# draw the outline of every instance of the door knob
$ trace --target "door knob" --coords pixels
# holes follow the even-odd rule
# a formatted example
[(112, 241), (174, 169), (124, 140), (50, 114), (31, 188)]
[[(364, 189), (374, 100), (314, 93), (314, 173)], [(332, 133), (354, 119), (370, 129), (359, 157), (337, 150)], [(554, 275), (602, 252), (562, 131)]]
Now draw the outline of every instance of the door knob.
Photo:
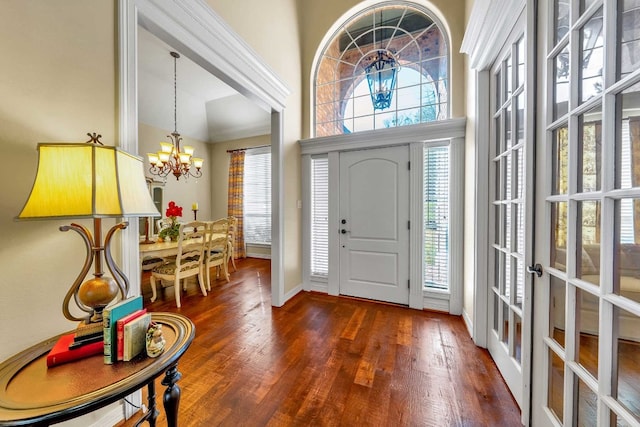
[(341, 233), (344, 234), (345, 234), (349, 231), (345, 229), (341, 229)]
[(341, 222), (341, 224), (346, 224), (347, 220), (346, 222), (346, 219), (342, 219)]
[(532, 266), (527, 266), (527, 272), (531, 274), (535, 274), (534, 273), (538, 276), (536, 277), (541, 277), (543, 273), (543, 270), (541, 264), (538, 263)]

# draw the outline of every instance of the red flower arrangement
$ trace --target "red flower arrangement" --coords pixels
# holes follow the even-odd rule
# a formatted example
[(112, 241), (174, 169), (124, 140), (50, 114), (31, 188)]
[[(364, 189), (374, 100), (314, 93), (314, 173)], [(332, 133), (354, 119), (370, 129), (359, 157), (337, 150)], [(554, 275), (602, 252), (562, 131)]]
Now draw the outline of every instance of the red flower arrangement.
[(177, 205), (176, 205), (174, 201), (170, 201), (167, 208), (165, 213), (167, 217), (171, 219), (173, 224), (177, 222), (177, 217), (182, 217), (182, 210), (183, 208)]
[(165, 216), (171, 220), (171, 224), (160, 231), (159, 237), (164, 240), (168, 237), (172, 239), (177, 239), (179, 234), (179, 228), (178, 217), (182, 217), (182, 207), (176, 205), (174, 201), (170, 201), (167, 208), (165, 212)]

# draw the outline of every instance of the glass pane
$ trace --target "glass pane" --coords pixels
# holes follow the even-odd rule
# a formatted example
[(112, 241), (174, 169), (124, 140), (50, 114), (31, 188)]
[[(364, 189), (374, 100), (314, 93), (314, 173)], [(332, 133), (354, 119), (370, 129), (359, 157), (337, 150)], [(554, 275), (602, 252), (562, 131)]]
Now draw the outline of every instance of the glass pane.
[(568, 110), (569, 88), (569, 52), (568, 47), (561, 51), (555, 59), (554, 80), (554, 107), (553, 116), (554, 120), (564, 116)]
[(638, 368), (638, 347), (640, 343), (640, 318), (625, 310), (616, 307), (615, 314), (615, 320), (617, 324), (619, 332), (617, 339), (617, 400), (621, 404), (640, 422), (640, 371)]
[(622, 0), (618, 2), (619, 12), (621, 15), (621, 29), (619, 30), (620, 38), (618, 45), (618, 53), (620, 60), (620, 69), (618, 73), (620, 79), (640, 66), (640, 0)]
[(564, 332), (565, 334), (565, 314), (566, 286), (564, 281), (554, 276), (551, 276), (550, 283), (550, 305), (549, 309), (550, 321), (550, 325), (549, 336), (559, 343), (560, 345), (564, 347), (565, 341)]
[(601, 173), (602, 151), (602, 107), (599, 105), (578, 118), (580, 121), (581, 133), (579, 143), (579, 152), (582, 174), (579, 174), (578, 187), (578, 192), (589, 192), (601, 190)]
[(516, 292), (515, 305), (522, 309), (524, 294), (524, 280), (525, 272), (524, 263), (521, 259), (517, 261), (518, 268), (516, 274)]
[(505, 286), (506, 281), (505, 274), (505, 255), (501, 250), (499, 253), (499, 270), (497, 270), (499, 273), (499, 287), (498, 285), (500, 295), (504, 295), (505, 291)]
[(579, 217), (579, 224), (576, 260), (576, 277), (580, 278), (594, 284), (598, 285), (600, 281), (600, 222), (601, 208), (600, 201), (586, 201), (576, 203)]
[(494, 243), (497, 245), (501, 245), (500, 234), (500, 221), (501, 205), (494, 205)]
[(601, 93), (603, 89), (602, 68), (603, 70), (603, 39), (602, 32), (603, 28), (602, 9), (601, 7), (588, 22), (584, 26), (580, 31), (580, 36), (582, 44), (582, 54), (580, 71), (582, 84), (580, 97), (580, 101), (583, 102)]
[(576, 291), (576, 300), (578, 305), (576, 309), (579, 314), (577, 317), (578, 323), (575, 330), (579, 331), (578, 340), (576, 344), (578, 355), (577, 361), (595, 378), (597, 379), (598, 363), (599, 325), (599, 301), (598, 297), (588, 292), (578, 288)]
[(512, 110), (512, 106), (510, 102), (506, 106), (505, 114), (504, 133), (505, 147), (510, 148), (513, 144), (511, 131), (512, 127), (511, 122)]
[(618, 188), (623, 188), (640, 187), (640, 92), (635, 92), (628, 90), (623, 93), (618, 99), (621, 110), (618, 114), (617, 123), (621, 130), (620, 139), (616, 141), (616, 150), (620, 165), (617, 171), (616, 183)]
[(502, 290), (502, 295), (509, 299), (513, 279), (511, 274), (512, 268), (511, 269), (512, 263), (511, 256), (504, 254), (504, 287)]
[(614, 287), (617, 293), (636, 302), (640, 302), (640, 198), (626, 198), (617, 202), (616, 209), (616, 226), (615, 235), (619, 237), (617, 245), (616, 257), (614, 261), (615, 271), (614, 269), (615, 276)]
[(549, 408), (558, 418), (562, 424), (563, 419), (563, 408), (564, 402), (563, 403), (564, 388), (564, 363), (561, 358), (554, 353), (552, 349), (548, 349), (549, 357), (549, 365), (548, 400), (547, 404)]
[(505, 200), (512, 200), (512, 182), (513, 178), (512, 171), (512, 158), (511, 153), (507, 153), (505, 157), (506, 164), (505, 187)]
[(513, 204), (513, 208), (515, 212), (516, 222), (516, 229), (515, 238), (516, 242), (514, 246), (515, 251), (520, 254), (524, 254), (524, 232), (525, 234), (524, 225), (524, 215), (525, 213), (522, 204)]
[(519, 199), (523, 197), (524, 193), (524, 169), (523, 154), (524, 148), (519, 149), (515, 150), (514, 169), (514, 189), (515, 191), (514, 198)]
[(517, 59), (518, 63), (517, 74), (517, 88), (524, 84), (525, 76), (525, 49), (524, 38), (521, 38), (517, 43)]
[(515, 137), (517, 137), (516, 144), (520, 144), (524, 142), (525, 134), (525, 96), (523, 91), (516, 99), (516, 133)]
[(502, 308), (503, 306), (502, 315), (502, 328), (503, 326), (501, 337), (501, 341), (508, 346), (509, 342), (509, 321), (510, 323), (509, 314), (509, 308), (508, 303), (502, 302)]
[(503, 100), (503, 92), (501, 84), (502, 78), (502, 71), (500, 67), (495, 75), (495, 87), (496, 93), (495, 91), (496, 106), (495, 110), (496, 112), (500, 110), (502, 106)]
[(569, 13), (570, 9), (569, 0), (559, 0), (555, 2), (554, 14), (555, 16), (555, 45), (568, 33), (569, 29)]
[(494, 119), (495, 131), (495, 141), (494, 143), (495, 151), (493, 154), (494, 157), (498, 155), (502, 152), (502, 146), (501, 142), (502, 140), (501, 135), (502, 137), (501, 130), (501, 116), (499, 116)]
[(506, 60), (506, 94), (507, 98), (511, 97), (514, 88), (513, 87), (513, 78), (512, 80), (513, 72), (513, 65), (512, 67), (513, 60), (511, 56), (509, 56)]
[(506, 211), (505, 211), (504, 234), (505, 238), (504, 247), (509, 251), (511, 251), (512, 245), (511, 236), (512, 238), (512, 224), (513, 226), (512, 215), (511, 204), (507, 203), (505, 206)]
[(495, 293), (493, 293), (493, 330), (494, 330), (496, 334), (498, 334), (499, 322), (499, 313), (500, 301), (498, 295)]
[(566, 194), (568, 186), (568, 127), (561, 127), (553, 132), (552, 149), (552, 194)]
[(566, 253), (567, 223), (567, 202), (551, 203), (551, 266), (559, 270), (566, 272), (567, 255)]
[(577, 421), (577, 426), (595, 426), (597, 423), (597, 395), (581, 380), (574, 373), (574, 376), (577, 381), (578, 402)]
[(521, 363), (522, 331), (522, 320), (518, 315), (514, 313), (514, 328), (515, 326), (514, 335), (514, 354), (513, 356), (519, 365)]

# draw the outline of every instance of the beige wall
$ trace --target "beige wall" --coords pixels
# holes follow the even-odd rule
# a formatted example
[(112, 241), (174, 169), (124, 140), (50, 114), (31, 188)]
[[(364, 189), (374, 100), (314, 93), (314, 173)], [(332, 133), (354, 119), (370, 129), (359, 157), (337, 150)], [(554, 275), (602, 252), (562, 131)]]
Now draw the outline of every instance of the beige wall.
[[(215, 166), (209, 159), (210, 144), (184, 136), (181, 146), (188, 145), (193, 146), (195, 150), (195, 156), (205, 159), (202, 170), (202, 177), (198, 178), (189, 177), (187, 181), (183, 177), (178, 180), (171, 174), (167, 175), (164, 187), (164, 199), (163, 208), (160, 213), (165, 217), (165, 210), (170, 200), (183, 208), (183, 214), (182, 221), (191, 221), (194, 217), (191, 209), (194, 202), (198, 203), (198, 209), (197, 219), (202, 220), (211, 219), (211, 193), (208, 189)], [(159, 151), (159, 142), (164, 141), (169, 142), (167, 136), (172, 130), (161, 129), (139, 122), (138, 136), (138, 151), (144, 158), (146, 176), (158, 180), (162, 179), (149, 173), (149, 165), (146, 153)]]
[[(14, 222), (27, 199), (37, 168), (37, 142), (83, 142), (87, 140), (86, 132), (99, 132), (105, 145), (117, 145), (116, 102), (116, 44), (115, 1), (101, 0), (2, 0), (0, 19), (0, 48), (3, 66), (0, 72), (0, 144), (6, 157), (0, 170), (1, 202), (0, 227), (3, 243), (0, 248), (0, 362), (19, 351), (44, 339), (75, 327), (75, 323), (66, 320), (61, 312), (62, 300), (81, 268), (86, 253), (82, 239), (75, 232), (59, 232), (58, 227), (69, 222), (54, 220)], [(89, 425), (109, 408), (71, 423), (75, 425)], [(91, 229), (92, 221), (77, 221)], [(113, 221), (105, 221), (105, 226), (113, 225)]]
[(301, 75), (300, 40), (299, 34), (300, 28), (296, 11), (296, 0), (244, 0), (240, 1), (218, 0), (206, 0), (211, 6), (266, 62), (270, 67), (287, 85), (291, 92), (287, 100), (284, 116), (283, 166), (284, 172), (283, 182), (284, 190), (284, 239), (282, 246), (284, 253), (284, 272), (285, 294), (300, 284), (302, 280), (301, 257), (301, 210), (297, 206), (301, 191), (300, 182), (300, 154), (298, 142), (301, 137), (301, 90), (307, 91), (307, 87), (301, 87), (303, 79)]
[[(76, 233), (58, 231), (58, 227), (69, 222), (52, 220), (15, 222), (13, 218), (19, 213), (28, 197), (37, 166), (36, 143), (54, 141), (85, 142), (87, 132), (99, 132), (105, 145), (117, 145), (117, 132), (116, 128), (115, 5), (113, 1), (60, 0), (52, 1), (26, 0), (3, 0), (0, 18), (0, 35), (3, 67), (0, 76), (0, 121), (2, 129), (0, 143), (7, 158), (0, 169), (0, 182), (3, 188), (0, 220), (4, 243), (0, 250), (0, 360), (51, 335), (74, 328), (75, 324), (65, 319), (61, 311), (62, 300), (81, 269), (85, 254), (84, 243)], [(78, 221), (91, 229), (91, 221)], [(105, 220), (105, 226), (114, 222)]]

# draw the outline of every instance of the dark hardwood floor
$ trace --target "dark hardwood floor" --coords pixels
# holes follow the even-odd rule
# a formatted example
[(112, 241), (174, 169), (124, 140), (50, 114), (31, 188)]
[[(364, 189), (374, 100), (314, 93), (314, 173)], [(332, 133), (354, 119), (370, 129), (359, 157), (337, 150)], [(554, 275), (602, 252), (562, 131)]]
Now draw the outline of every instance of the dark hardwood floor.
[[(183, 296), (181, 310), (175, 307), (172, 286), (160, 291), (158, 301), (151, 303), (148, 277), (143, 277), (143, 292), (147, 310), (178, 312), (190, 317), (196, 326), (196, 337), (178, 365), (183, 377), (178, 383), (182, 390), (179, 417), (180, 426), (520, 426), (520, 412), (487, 351), (474, 345), (460, 317), (347, 298), (304, 292), (297, 295), (280, 308), (271, 307), (270, 266), (268, 260), (246, 259), (237, 261), (238, 271), (231, 273), (231, 284), (218, 278), (208, 296), (202, 296), (195, 282), (191, 282)], [(157, 425), (166, 425), (161, 395), (164, 389), (157, 380), (158, 407), (162, 410)], [(128, 427), (135, 425), (135, 417), (118, 425)]]

